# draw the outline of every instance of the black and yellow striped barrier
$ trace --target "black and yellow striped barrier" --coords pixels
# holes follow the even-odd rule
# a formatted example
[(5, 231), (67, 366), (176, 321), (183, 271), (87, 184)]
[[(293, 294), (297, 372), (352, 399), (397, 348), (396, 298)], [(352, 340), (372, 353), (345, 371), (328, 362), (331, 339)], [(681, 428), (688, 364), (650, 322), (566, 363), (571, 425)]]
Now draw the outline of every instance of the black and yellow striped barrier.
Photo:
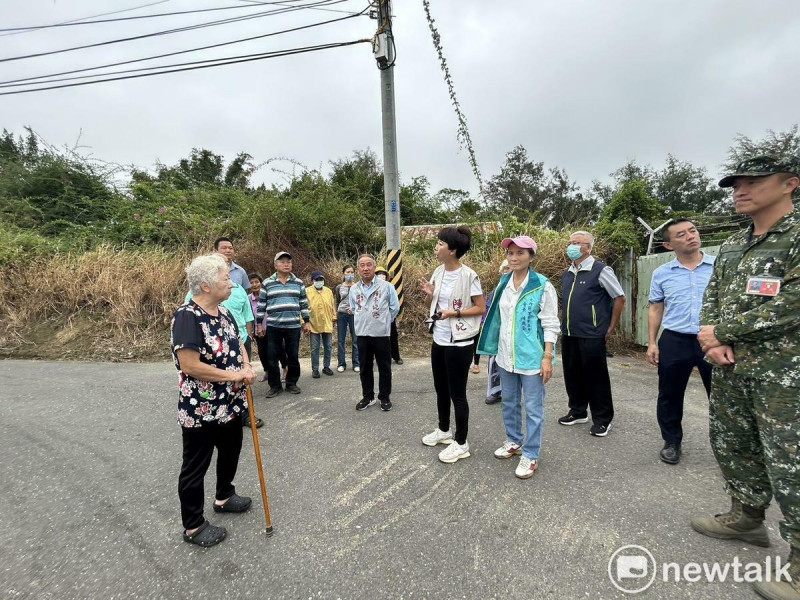
[(387, 269), (391, 275), (391, 281), (397, 292), (400, 308), (400, 314), (402, 314), (404, 303), (403, 282), (402, 259), (402, 249), (389, 249), (387, 256)]

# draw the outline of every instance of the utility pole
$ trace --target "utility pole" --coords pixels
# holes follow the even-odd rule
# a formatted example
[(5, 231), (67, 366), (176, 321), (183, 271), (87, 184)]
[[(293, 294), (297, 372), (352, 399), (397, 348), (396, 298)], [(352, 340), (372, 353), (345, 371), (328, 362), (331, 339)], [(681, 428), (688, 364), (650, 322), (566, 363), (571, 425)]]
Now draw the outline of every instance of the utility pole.
[(378, 27), (375, 38), (374, 53), (380, 73), (382, 114), (385, 213), (385, 223), (387, 250), (387, 268), (391, 274), (392, 282), (397, 291), (401, 309), (403, 305), (401, 226), (397, 159), (394, 78), (395, 49), (392, 28), (391, 0), (378, 0)]

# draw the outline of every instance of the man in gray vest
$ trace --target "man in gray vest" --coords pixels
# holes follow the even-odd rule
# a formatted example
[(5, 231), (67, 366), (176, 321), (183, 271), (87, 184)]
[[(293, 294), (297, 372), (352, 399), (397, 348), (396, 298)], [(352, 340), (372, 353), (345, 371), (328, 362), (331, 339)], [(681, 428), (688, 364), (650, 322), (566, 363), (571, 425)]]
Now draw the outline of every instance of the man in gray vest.
[(569, 400), (569, 413), (558, 420), (560, 424), (569, 426), (588, 422), (587, 408), (591, 408), (593, 424), (590, 430), (591, 435), (601, 437), (607, 436), (614, 415), (610, 381), (607, 364), (606, 342), (616, 327), (625, 304), (624, 292), (612, 269), (590, 255), (595, 241), (591, 233), (584, 231), (577, 231), (570, 236), (567, 254), (572, 263), (562, 276), (562, 360), (565, 384)]

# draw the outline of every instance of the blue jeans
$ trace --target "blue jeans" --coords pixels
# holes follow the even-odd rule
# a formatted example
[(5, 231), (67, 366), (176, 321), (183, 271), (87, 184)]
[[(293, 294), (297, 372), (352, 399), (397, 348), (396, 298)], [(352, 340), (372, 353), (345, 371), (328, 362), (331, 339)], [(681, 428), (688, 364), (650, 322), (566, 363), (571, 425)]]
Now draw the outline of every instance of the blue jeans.
[[(540, 452), (543, 424), (545, 390), (541, 375), (522, 375), (508, 372), (498, 365), (498, 369), (502, 388), (502, 411), (508, 440), (521, 446), (523, 456), (533, 460), (538, 460)], [(526, 417), (526, 434), (524, 440), (522, 434), (522, 406), (524, 406)]]
[(323, 365), (326, 369), (330, 367), (332, 350), (332, 333), (310, 333), (311, 347), (311, 359), (312, 371), (319, 371), (319, 358), (320, 342), (324, 347), (324, 360)]
[(351, 340), (352, 363), (353, 367), (360, 367), (357, 344), (357, 341), (354, 329), (354, 316), (350, 314), (337, 312), (338, 351), (337, 356), (338, 362), (338, 366), (346, 367), (346, 350), (345, 345), (348, 328), (350, 332)]

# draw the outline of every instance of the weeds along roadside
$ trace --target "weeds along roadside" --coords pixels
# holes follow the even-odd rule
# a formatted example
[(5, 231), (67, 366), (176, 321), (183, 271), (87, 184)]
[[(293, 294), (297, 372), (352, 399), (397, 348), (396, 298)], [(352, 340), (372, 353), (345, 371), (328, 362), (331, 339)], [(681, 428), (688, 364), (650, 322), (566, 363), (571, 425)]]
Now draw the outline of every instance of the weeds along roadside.
[[(0, 356), (9, 357), (84, 360), (161, 360), (169, 357), (169, 325), (172, 314), (182, 301), (187, 289), (184, 270), (191, 258), (205, 250), (183, 248), (172, 251), (159, 247), (122, 249), (101, 246), (83, 253), (60, 253), (25, 262), (0, 264)], [(406, 243), (403, 257), (404, 277), (404, 311), (399, 328), (403, 353), (410, 356), (427, 352), (429, 339), (424, 322), (428, 311), (418, 284), (420, 278), (429, 278), (437, 264), (433, 255), (434, 238)], [(344, 256), (334, 250), (322, 257), (278, 240), (270, 244), (244, 241), (237, 244), (237, 261), (249, 272), (257, 271), (265, 277), (272, 273), (272, 258), (279, 249), (293, 253), (295, 274), (307, 280), (312, 270), (321, 269), (326, 275), (327, 285), (332, 288), (341, 281), (342, 266), (355, 263), (357, 255)], [(472, 249), (462, 261), (477, 271), (487, 294), (496, 285), (503, 256), (499, 243), (503, 236), (520, 232), (497, 232), (474, 235)], [(537, 240), (540, 248), (533, 268), (549, 277), (558, 290), (561, 274), (568, 264), (564, 251), (569, 235), (568, 231), (558, 232), (527, 227), (523, 230)], [(385, 247), (374, 251), (379, 263), (385, 264)], [(595, 253), (602, 258), (610, 249), (599, 243)]]

